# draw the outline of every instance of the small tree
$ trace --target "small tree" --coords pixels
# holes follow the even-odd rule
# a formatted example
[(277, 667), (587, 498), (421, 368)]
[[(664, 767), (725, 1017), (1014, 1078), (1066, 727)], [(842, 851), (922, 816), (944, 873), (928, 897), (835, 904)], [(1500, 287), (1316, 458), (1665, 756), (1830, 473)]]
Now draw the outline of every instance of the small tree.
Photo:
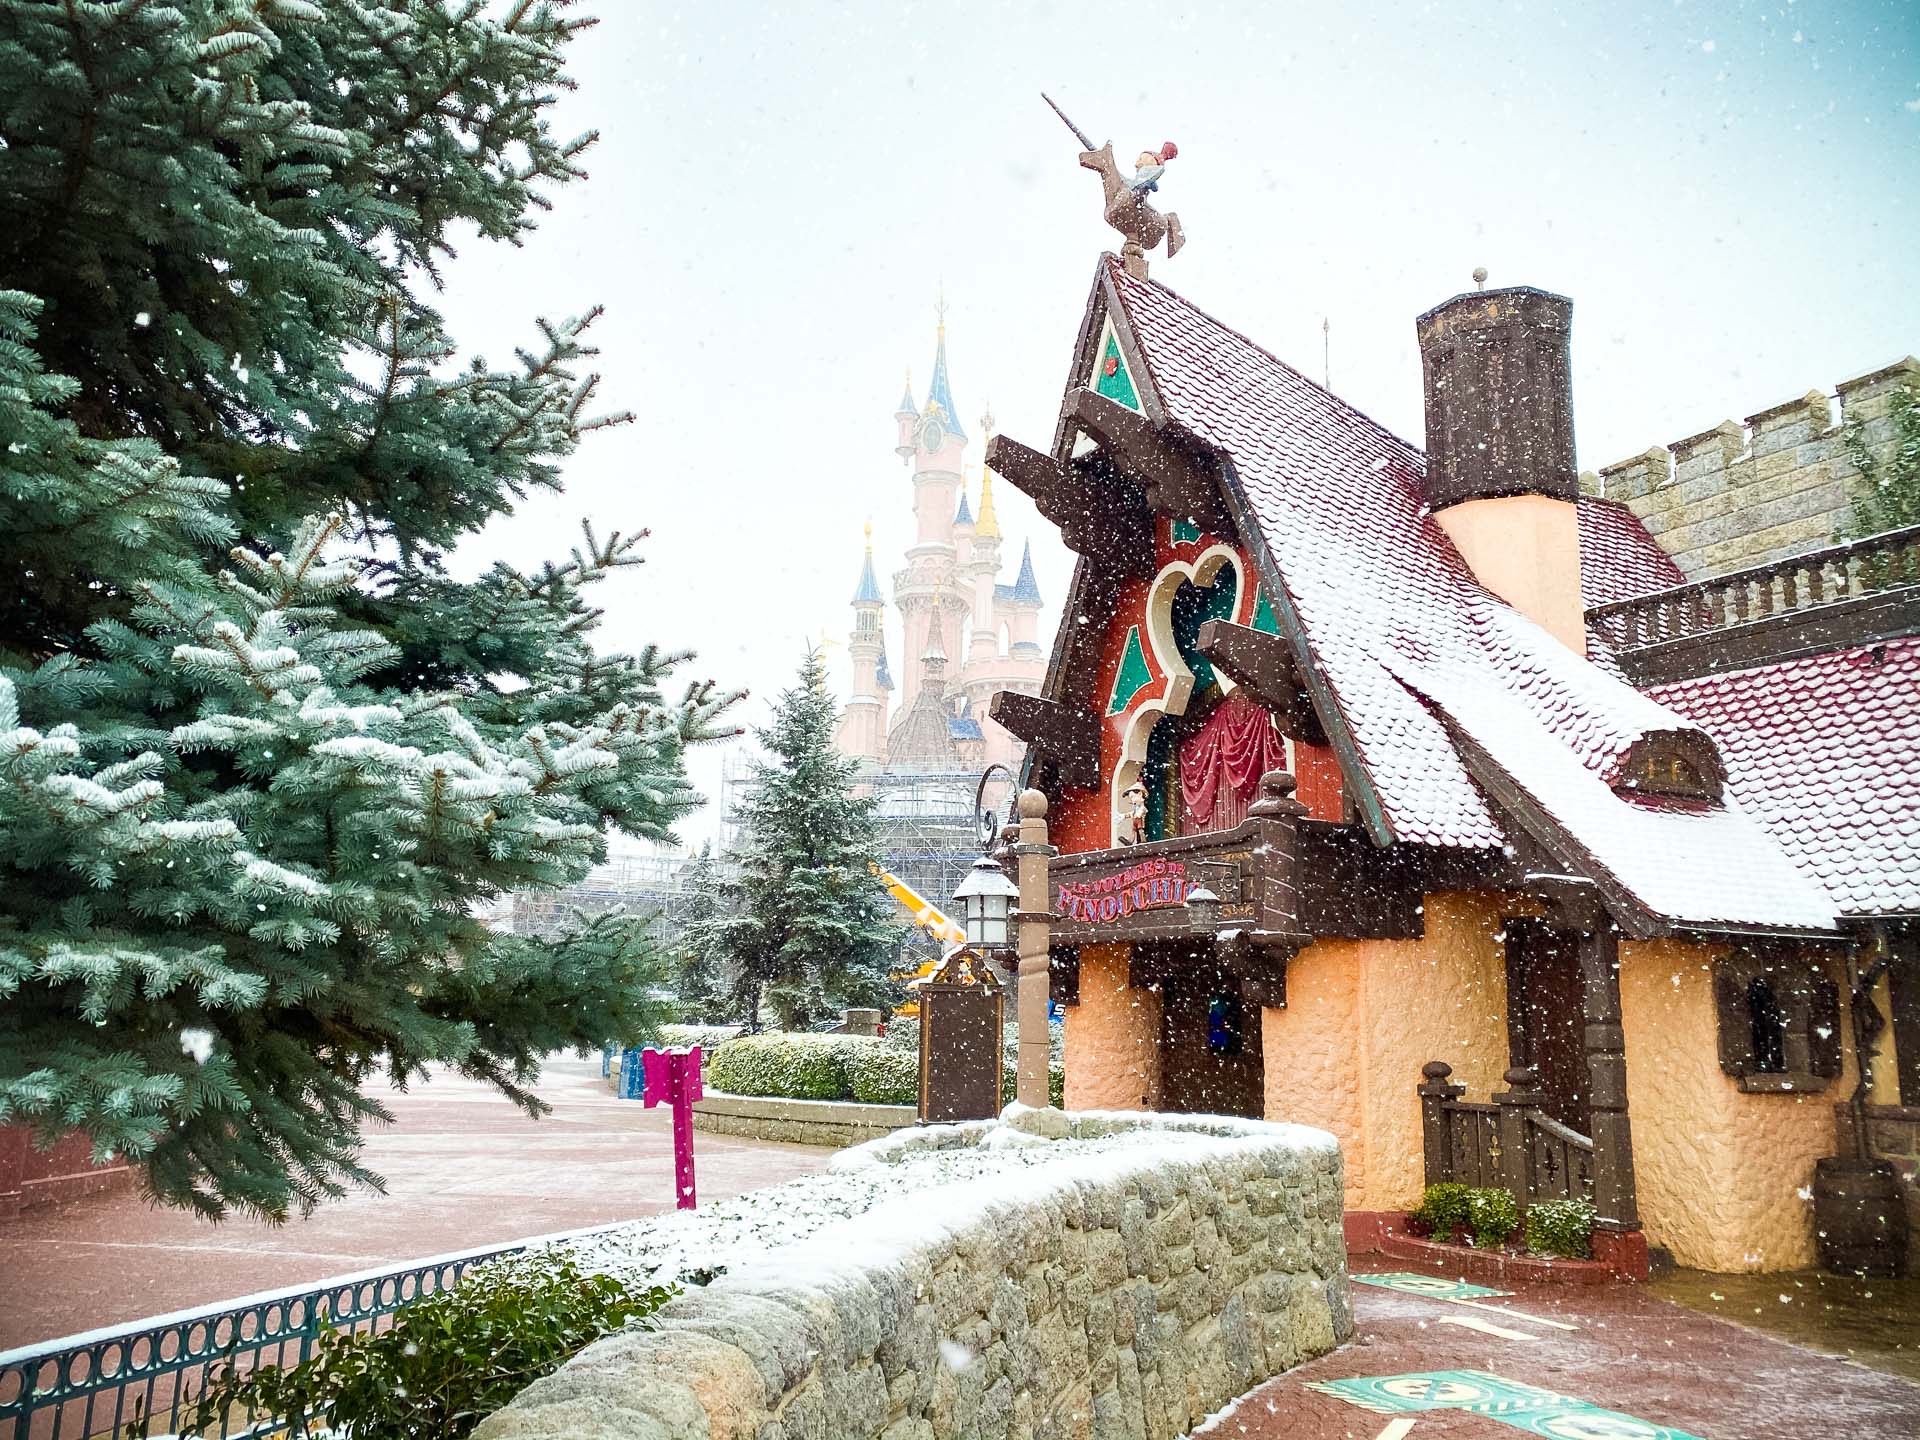
[(874, 801), (854, 794), (856, 762), (832, 746), (835, 709), (818, 651), (808, 650), (796, 684), (778, 697), (769, 726), (754, 733), (773, 760), (756, 763), (743, 813), (745, 833), (732, 876), (720, 887), (721, 909), (691, 937), (735, 973), (734, 997), (739, 1016), (757, 1029), (763, 1004), (770, 1005), (780, 1029), (802, 1027), (845, 1005), (887, 1006), (898, 993), (888, 965), (899, 931), (890, 914), (891, 901), (872, 870), (880, 854)]
[(1891, 395), (1888, 414), (1892, 422), (1892, 451), (1878, 459), (1867, 441), (1865, 422), (1856, 420), (1845, 427), (1844, 442), (1849, 457), (1862, 474), (1862, 485), (1852, 504), (1851, 537), (1859, 538), (1920, 524), (1920, 395), (1904, 386)]
[(677, 920), (669, 944), (672, 963), (672, 980), (681, 1021), (691, 1023), (716, 1023), (727, 1019), (733, 996), (732, 988), (712, 947), (710, 936), (724, 909), (721, 873), (709, 842), (688, 865), (683, 876), (687, 897), (683, 911)]

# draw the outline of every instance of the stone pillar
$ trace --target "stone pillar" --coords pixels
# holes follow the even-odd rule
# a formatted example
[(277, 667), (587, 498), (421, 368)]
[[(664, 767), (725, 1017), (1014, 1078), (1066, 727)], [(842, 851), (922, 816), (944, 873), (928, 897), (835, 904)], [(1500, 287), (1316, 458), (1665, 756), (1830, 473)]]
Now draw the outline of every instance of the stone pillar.
[(1582, 930), (1578, 943), (1585, 1016), (1584, 1045), (1591, 1100), (1591, 1121), (1594, 1150), (1594, 1198), (1600, 1227), (1617, 1231), (1637, 1231), (1640, 1227), (1636, 1198), (1620, 997), (1618, 932), (1603, 913)]
[(1017, 997), (1018, 1042), (1016, 1100), (1033, 1108), (1048, 1108), (1050, 1044), (1048, 1024), (1051, 910), (1049, 859), (1057, 852), (1048, 844), (1047, 797), (1037, 789), (1024, 789), (1018, 797), (1019, 839), (1013, 849), (1018, 861), (1018, 925), (1019, 985)]

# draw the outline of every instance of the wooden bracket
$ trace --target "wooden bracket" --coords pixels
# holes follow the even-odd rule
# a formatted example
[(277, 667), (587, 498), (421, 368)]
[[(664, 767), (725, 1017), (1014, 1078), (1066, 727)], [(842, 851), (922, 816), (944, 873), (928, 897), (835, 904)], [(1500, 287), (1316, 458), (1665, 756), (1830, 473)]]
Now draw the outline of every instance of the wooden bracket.
[(1202, 623), (1196, 640), (1199, 651), (1260, 704), (1274, 713), (1284, 733), (1298, 740), (1325, 746), (1326, 735), (1312, 706), (1293, 649), (1283, 637), (1224, 620), (1214, 619)]
[(1232, 534), (1232, 524), (1220, 493), (1216, 463), (1197, 443), (1166, 427), (1158, 427), (1139, 413), (1083, 386), (1069, 392), (1063, 405), (1063, 416), (1092, 436), (1118, 470), (1140, 482), (1150, 510), (1188, 521), (1213, 534)]
[(1042, 516), (1060, 530), (1063, 542), (1077, 554), (1093, 557), (1120, 574), (1150, 575), (1153, 565), (1152, 515), (1136, 489), (1113, 467), (1087, 456), (1065, 464), (1003, 435), (990, 439), (984, 460), (987, 466), (1030, 497)]
[(1056, 767), (1063, 788), (1086, 791), (1097, 788), (1099, 782), (1100, 724), (1094, 713), (1039, 696), (1000, 690), (989, 703), (989, 717), (1028, 744), (1039, 748)]

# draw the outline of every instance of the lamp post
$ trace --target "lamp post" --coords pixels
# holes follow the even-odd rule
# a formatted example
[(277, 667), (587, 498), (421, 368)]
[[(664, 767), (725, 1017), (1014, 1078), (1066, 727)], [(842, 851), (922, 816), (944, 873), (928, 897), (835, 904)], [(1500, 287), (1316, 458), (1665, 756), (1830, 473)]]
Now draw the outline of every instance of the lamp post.
[(967, 946), (983, 952), (1002, 951), (1008, 946), (1010, 911), (1019, 891), (992, 857), (984, 854), (974, 862), (953, 897), (958, 910)]

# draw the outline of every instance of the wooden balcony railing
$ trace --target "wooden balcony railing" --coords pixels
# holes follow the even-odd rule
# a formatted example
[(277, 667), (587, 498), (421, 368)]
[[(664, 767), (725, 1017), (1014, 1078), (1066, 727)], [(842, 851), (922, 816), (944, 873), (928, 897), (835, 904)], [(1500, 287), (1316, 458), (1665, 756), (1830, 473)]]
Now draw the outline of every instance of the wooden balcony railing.
[(1422, 1106), (1426, 1184), (1449, 1182), (1509, 1190), (1522, 1210), (1540, 1199), (1595, 1198), (1595, 1150), (1593, 1140), (1544, 1114), (1535, 1071), (1521, 1066), (1506, 1071), (1508, 1089), (1488, 1103), (1463, 1101), (1464, 1087), (1450, 1084), (1451, 1067), (1438, 1060), (1423, 1066), (1423, 1080), (1418, 1090)]
[[(1587, 612), (1588, 621), (1603, 640), (1626, 660), (1629, 652), (1667, 646), (1701, 637), (1730, 638), (1727, 632), (1788, 616), (1812, 617), (1808, 612), (1920, 587), (1920, 526), (1911, 526), (1752, 568), (1594, 607)], [(1833, 645), (1864, 644), (1883, 637), (1885, 614), (1855, 603), (1850, 608), (1866, 622), (1862, 627), (1837, 626), (1832, 635)], [(1759, 663), (1791, 653), (1810, 653), (1805, 645), (1776, 654), (1739, 654), (1739, 663)], [(1691, 673), (1707, 673), (1727, 666), (1710, 664)]]

